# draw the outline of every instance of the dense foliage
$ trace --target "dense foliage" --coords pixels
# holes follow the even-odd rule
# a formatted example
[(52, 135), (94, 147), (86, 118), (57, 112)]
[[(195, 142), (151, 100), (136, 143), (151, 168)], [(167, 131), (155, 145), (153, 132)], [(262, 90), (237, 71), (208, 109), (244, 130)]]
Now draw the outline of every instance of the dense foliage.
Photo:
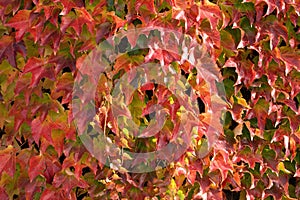
[[(155, 0), (31, 0), (0, 0), (0, 136), (1, 140), (0, 157), (0, 199), (177, 199), (297, 199), (300, 195), (300, 51), (300, 2), (296, 0), (221, 0), (217, 1)], [(152, 26), (156, 26), (178, 31), (190, 36), (206, 47), (220, 74), (226, 93), (227, 110), (222, 114), (223, 130), (212, 150), (205, 156), (199, 156), (207, 143), (207, 137), (203, 134), (193, 140), (187, 152), (169, 166), (147, 173), (132, 173), (114, 170), (104, 165), (89, 153), (78, 136), (73, 120), (72, 109), (72, 93), (74, 81), (85, 58), (99, 43), (121, 31)], [(119, 138), (113, 134), (115, 127), (110, 108), (106, 101), (109, 96), (113, 82), (125, 72), (146, 62), (161, 62), (174, 65), (190, 82), (194, 90), (199, 92), (198, 101), (201, 113), (199, 117), (205, 121), (208, 116), (206, 107), (205, 88), (200, 82), (195, 80), (189, 63), (179, 63), (180, 58), (165, 51), (133, 50), (137, 43), (147, 41), (150, 36), (141, 41), (134, 38), (126, 38), (117, 44), (118, 50), (123, 53), (114, 63), (112, 72), (100, 78), (96, 103), (100, 110), (99, 121), (104, 129), (112, 129), (110, 137), (116, 144), (139, 151), (152, 151), (170, 139), (165, 136), (173, 124), (164, 126), (165, 135), (161, 133), (155, 140)], [(149, 103), (155, 104), (168, 93), (165, 89), (148, 85), (132, 96), (129, 110), (134, 113), (136, 123), (142, 125), (148, 124), (146, 117), (140, 117)], [(165, 108), (174, 109), (175, 103), (168, 98), (164, 103)]]

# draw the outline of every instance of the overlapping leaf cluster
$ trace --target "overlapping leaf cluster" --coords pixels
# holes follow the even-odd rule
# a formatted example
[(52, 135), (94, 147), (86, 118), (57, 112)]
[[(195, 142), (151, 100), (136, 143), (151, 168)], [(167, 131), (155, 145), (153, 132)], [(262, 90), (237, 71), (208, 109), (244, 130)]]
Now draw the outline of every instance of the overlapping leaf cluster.
[[(1, 0), (0, 5), (0, 114), (0, 133), (1, 141), (0, 160), (0, 199), (83, 199), (135, 199), (218, 199), (236, 197), (254, 199), (297, 199), (300, 195), (300, 114), (300, 50), (300, 7), (298, 1), (248, 0), (193, 1), (169, 0), (132, 0), (128, 1), (116, 0)], [(198, 139), (196, 147), (191, 149), (179, 160), (166, 168), (151, 173), (137, 174), (115, 171), (103, 165), (88, 153), (76, 134), (73, 122), (71, 102), (74, 79), (86, 56), (103, 40), (122, 30), (150, 26), (159, 26), (182, 32), (191, 36), (207, 47), (211, 57), (218, 65), (226, 92), (228, 109), (222, 118), (224, 123), (223, 132), (213, 149), (207, 156), (199, 158), (206, 143), (205, 137)], [(156, 52), (142, 51), (127, 53), (138, 41), (128, 37), (119, 51), (126, 52), (114, 62), (114, 69), (121, 72), (150, 60), (155, 60), (170, 63), (179, 58), (164, 51)], [(139, 116), (149, 101), (149, 96), (142, 92), (133, 97), (133, 103), (129, 110)], [(100, 77), (98, 90), (100, 94), (108, 94), (118, 73), (115, 77), (105, 76)], [(138, 149), (139, 151), (154, 150), (157, 144), (149, 141), (124, 140), (114, 141), (120, 145), (133, 146), (140, 142), (149, 149)], [(105, 107), (104, 95), (95, 96), (102, 113), (109, 114), (109, 107)], [(187, 63), (176, 66), (188, 77), (191, 72)], [(159, 90), (150, 86), (141, 91), (152, 90), (154, 96), (160, 97)], [(191, 80), (191, 84), (201, 92), (201, 86)], [(113, 124), (101, 124), (113, 129)], [(99, 113), (100, 123), (104, 120)]]

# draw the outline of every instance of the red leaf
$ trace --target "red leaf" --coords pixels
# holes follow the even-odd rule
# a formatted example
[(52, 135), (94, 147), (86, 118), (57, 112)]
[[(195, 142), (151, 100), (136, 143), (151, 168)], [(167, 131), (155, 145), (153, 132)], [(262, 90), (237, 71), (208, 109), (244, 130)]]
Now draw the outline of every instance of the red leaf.
[(80, 36), (84, 24), (86, 24), (90, 32), (93, 33), (94, 31), (94, 20), (92, 16), (84, 9), (86, 8), (75, 8), (76, 14), (72, 13), (69, 13), (69, 14), (62, 17), (61, 29), (61, 33), (62, 31), (64, 33), (68, 27), (72, 27), (75, 31), (78, 36)]
[(83, 0), (54, 0), (55, 3), (59, 3), (58, 2), (62, 3), (63, 7), (64, 7), (60, 14), (60, 15), (64, 15), (68, 14), (71, 10), (71, 9), (81, 7), (85, 6), (84, 5), (84, 4)]
[(17, 42), (21, 40), (24, 35), (27, 31), (29, 27), (29, 19), (31, 11), (32, 10), (21, 10), (5, 25), (15, 28), (17, 30), (16, 35), (16, 40)]
[(51, 128), (47, 121), (43, 121), (39, 118), (35, 118), (31, 123), (32, 135), (34, 139), (34, 141), (38, 144), (41, 137), (42, 136), (44, 136), (47, 140), (52, 141), (51, 136)]
[(69, 174), (70, 172), (70, 175), (62, 173), (57, 173), (54, 178), (53, 181), (53, 186), (56, 187), (62, 187), (64, 191), (65, 190), (67, 194), (69, 194), (73, 187), (87, 188), (88, 186), (88, 185), (83, 179), (77, 180), (74, 175), (71, 174), (73, 172), (68, 171)]
[(48, 63), (48, 60), (40, 58), (33, 57), (29, 59), (24, 67), (24, 69), (23, 73), (26, 73), (31, 72), (32, 74), (32, 79), (30, 85), (31, 88), (37, 86), (39, 82), (41, 79), (46, 77), (52, 80), (55, 80), (55, 75), (54, 70), (52, 65), (49, 66), (47, 63)]
[(61, 170), (61, 167), (57, 160), (52, 157), (45, 155), (40, 155), (31, 157), (29, 163), (29, 168), (28, 173), (31, 183), (37, 175), (41, 175), (45, 177), (48, 183), (52, 182), (52, 180), (54, 176), (57, 172)]
[(29, 162), (29, 169), (28, 173), (31, 183), (35, 177), (42, 174), (44, 172), (45, 168), (46, 167), (42, 156), (40, 155), (36, 156), (31, 157), (30, 161)]
[(210, 168), (211, 171), (218, 170), (220, 171), (222, 176), (222, 180), (225, 180), (227, 177), (228, 171), (231, 171), (232, 173), (233, 167), (232, 163), (231, 161), (227, 154), (228, 153), (222, 152), (220, 150), (220, 152), (216, 154), (213, 158)]
[[(280, 48), (280, 56), (284, 62), (288, 65), (290, 65), (294, 67), (299, 71), (300, 69), (300, 52), (299, 50), (295, 50), (290, 48), (282, 47), (284, 48)], [(289, 72), (291, 70), (290, 68)]]
[(4, 188), (0, 187), (0, 199), (7, 200), (5, 199), (9, 199), (9, 198)]
[(5, 35), (1, 37), (0, 44), (0, 62), (4, 59), (2, 58), (6, 58), (10, 64), (11, 65), (16, 68), (17, 66), (15, 58), (16, 54), (14, 47), (14, 38), (10, 36)]
[(6, 149), (2, 150), (0, 150), (0, 161), (1, 159), (0, 166), (0, 175), (5, 171), (8, 175), (13, 176), (14, 176), (16, 164), (16, 158), (14, 153), (14, 149), (13, 146), (9, 145)]
[(140, 11), (138, 10), (143, 6), (145, 6), (148, 10), (149, 11), (152, 13), (156, 13), (154, 4), (154, 0), (137, 0), (135, 3), (135, 7), (136, 11)]

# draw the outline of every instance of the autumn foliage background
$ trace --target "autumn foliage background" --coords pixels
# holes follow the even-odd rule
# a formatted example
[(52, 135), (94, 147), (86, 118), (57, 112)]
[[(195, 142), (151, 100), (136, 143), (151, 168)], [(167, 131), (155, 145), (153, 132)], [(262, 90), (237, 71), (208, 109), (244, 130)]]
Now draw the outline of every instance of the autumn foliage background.
[[(152, 199), (298, 199), (300, 195), (300, 107), (300, 2), (296, 0), (244, 0), (195, 1), (167, 0), (114, 0), (0, 0), (0, 136), (1, 140), (0, 155), (0, 199)], [(158, 26), (178, 31), (191, 36), (207, 48), (210, 55), (219, 68), (226, 93), (228, 107), (223, 116), (223, 132), (217, 144), (208, 155), (200, 159), (197, 155), (205, 143), (206, 137), (199, 137), (196, 142), (180, 159), (164, 169), (159, 169), (155, 172), (138, 174), (114, 171), (96, 160), (83, 146), (76, 132), (73, 121), (71, 105), (73, 82), (82, 61), (100, 42), (122, 30)], [(115, 68), (119, 71), (126, 70), (124, 63), (139, 67), (149, 52), (140, 50), (134, 57), (128, 56), (116, 61)], [(153, 60), (165, 59), (168, 63), (175, 62), (174, 58), (166, 54), (154, 54)], [(179, 65), (179, 71), (188, 77), (192, 72), (184, 65)], [(125, 42), (127, 46), (125, 56), (133, 47), (129, 37)], [(155, 87), (152, 94), (156, 95)]]

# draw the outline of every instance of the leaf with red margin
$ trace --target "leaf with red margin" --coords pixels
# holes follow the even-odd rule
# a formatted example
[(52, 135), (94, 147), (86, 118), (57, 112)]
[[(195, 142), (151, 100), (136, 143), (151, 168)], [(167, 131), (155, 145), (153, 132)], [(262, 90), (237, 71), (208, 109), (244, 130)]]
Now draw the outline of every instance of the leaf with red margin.
[(210, 171), (219, 170), (221, 174), (222, 178), (222, 180), (225, 180), (227, 177), (228, 172), (232, 172), (233, 168), (232, 162), (230, 160), (228, 156), (228, 153), (221, 151), (214, 156), (211, 162), (210, 169)]
[(15, 28), (17, 30), (16, 35), (16, 41), (19, 42), (27, 31), (29, 27), (29, 21), (31, 10), (20, 10), (13, 18), (9, 20), (9, 22), (5, 25)]
[(15, 172), (16, 164), (15, 150), (13, 146), (9, 145), (6, 149), (0, 150), (0, 161), (1, 159), (0, 166), (0, 174), (1, 174), (5, 171), (6, 173), (12, 177), (13, 177)]
[(42, 135), (44, 137), (49, 141), (51, 141), (51, 127), (47, 121), (43, 121), (39, 118), (35, 118), (31, 123), (32, 135), (36, 144), (39, 144), (39, 141)]
[(10, 36), (5, 35), (1, 37), (0, 44), (0, 62), (5, 58), (7, 59), (10, 64), (11, 65), (15, 68), (17, 67), (16, 60), (16, 53), (14, 47), (14, 38)]
[(216, 29), (217, 26), (219, 21), (222, 17), (221, 16), (221, 12), (219, 6), (215, 4), (208, 1), (209, 0), (203, 0), (205, 1), (201, 1), (201, 3), (197, 5), (196, 4), (194, 5), (189, 9), (186, 12), (187, 17), (192, 19), (193, 20), (198, 23), (200, 23), (205, 19), (207, 19), (210, 23), (210, 28), (212, 29)]
[(0, 199), (6, 200), (4, 199), (9, 199), (9, 198), (4, 188), (0, 187)]
[(50, 155), (45, 154), (41, 154), (36, 156), (31, 157), (30, 161), (29, 162), (29, 167), (28, 174), (31, 182), (39, 175), (46, 177), (47, 183), (51, 183), (55, 174), (59, 171), (61, 170), (61, 166), (57, 160), (53, 157), (48, 156)]
[(288, 34), (287, 29), (282, 23), (278, 21), (276, 17), (272, 15), (266, 18), (257, 25), (261, 28), (259, 30), (260, 36), (258, 40), (260, 40), (266, 35), (270, 37), (270, 49), (272, 50), (279, 44), (280, 38), (281, 37), (286, 41), (284, 42), (288, 43)]
[(78, 36), (80, 36), (82, 29), (84, 25), (87, 25), (89, 32), (92, 33), (94, 32), (94, 28), (95, 26), (93, 17), (84, 9), (86, 8), (75, 8), (76, 13), (72, 12), (69, 13), (69, 14), (62, 17), (62, 22), (60, 28), (61, 32), (63, 33), (65, 32), (67, 28), (72, 27), (75, 31)]
[(265, 98), (260, 98), (256, 103), (253, 108), (252, 111), (254, 115), (257, 119), (257, 123), (260, 130), (264, 130), (266, 121), (268, 114), (269, 106), (269, 102), (266, 101)]
[(61, 155), (63, 151), (64, 144), (65, 134), (64, 130), (54, 129), (56, 130), (52, 130), (51, 134), (52, 142), (53, 140), (53, 145), (55, 149), (59, 156), (61, 156)]
[(155, 14), (156, 13), (154, 4), (154, 0), (137, 0), (135, 3), (135, 7), (136, 11), (139, 11), (141, 7), (145, 6), (148, 10), (149, 11), (153, 14)]
[(49, 66), (48, 64), (48, 60), (46, 59), (33, 57), (29, 59), (24, 67), (24, 69), (23, 73), (27, 73), (30, 72), (32, 73), (32, 77), (30, 85), (30, 88), (36, 87), (41, 79), (46, 77), (52, 80), (55, 80), (55, 75), (54, 70), (52, 65)]
[[(284, 62), (288, 65), (295, 67), (296, 70), (300, 71), (300, 51), (298, 50), (293, 49), (286, 47), (281, 47), (280, 49), (279, 47), (280, 56)], [(289, 72), (291, 70), (290, 68)]]
[(65, 15), (69, 13), (72, 9), (80, 7), (84, 7), (84, 3), (83, 0), (55, 0), (52, 2), (58, 3), (58, 2), (62, 3), (63, 7), (63, 9), (60, 14), (61, 15)]
[(56, 187), (62, 187), (63, 190), (67, 192), (67, 194), (69, 194), (71, 190), (75, 187), (86, 188), (88, 187), (88, 185), (85, 181), (80, 178), (81, 179), (76, 179), (76, 178), (72, 172), (67, 169), (65, 173), (62, 172), (55, 174), (53, 181), (53, 186)]

